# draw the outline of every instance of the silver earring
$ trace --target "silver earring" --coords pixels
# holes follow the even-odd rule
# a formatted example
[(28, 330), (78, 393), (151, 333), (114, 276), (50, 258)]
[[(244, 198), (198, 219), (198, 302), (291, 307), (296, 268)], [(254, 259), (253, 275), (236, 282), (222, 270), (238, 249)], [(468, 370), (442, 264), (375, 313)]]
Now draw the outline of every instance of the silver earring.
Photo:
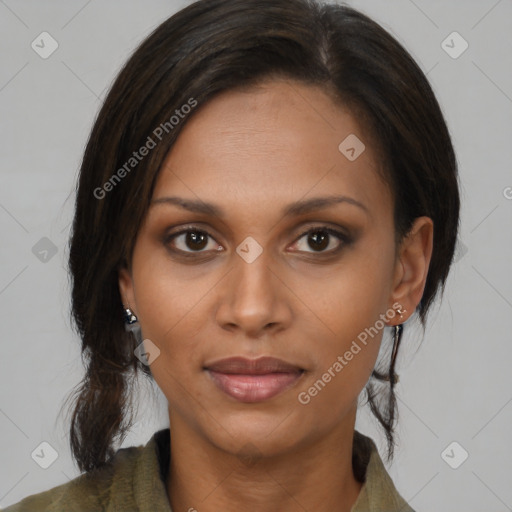
[(124, 313), (124, 321), (126, 326), (130, 326), (137, 322), (138, 322), (137, 316), (132, 312), (130, 308), (126, 307), (125, 306)]
[(138, 346), (142, 341), (142, 337), (141, 328), (137, 317), (129, 307), (124, 306), (124, 325), (126, 333), (131, 333), (134, 337)]

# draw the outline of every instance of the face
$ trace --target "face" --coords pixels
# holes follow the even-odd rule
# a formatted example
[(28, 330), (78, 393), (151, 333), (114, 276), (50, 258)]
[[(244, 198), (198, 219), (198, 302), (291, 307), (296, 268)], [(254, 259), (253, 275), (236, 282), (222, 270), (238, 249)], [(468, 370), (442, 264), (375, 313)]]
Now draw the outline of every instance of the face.
[[(171, 429), (186, 429), (203, 440), (233, 454), (248, 444), (269, 455), (287, 452), (343, 431), (354, 420), (357, 400), (371, 373), (377, 357), (384, 325), (399, 324), (395, 303), (412, 312), (421, 295), (425, 274), (425, 239), (416, 245), (417, 265), (408, 262), (395, 248), (392, 195), (377, 173), (378, 158), (357, 119), (318, 88), (290, 81), (270, 81), (248, 91), (227, 91), (203, 106), (185, 126), (163, 165), (154, 190), (153, 201), (136, 240), (131, 268), (120, 271), (119, 281), (122, 299), (137, 314), (150, 355), (155, 345), (160, 352), (149, 368), (168, 401)], [(339, 145), (352, 133), (366, 145), (362, 154), (340, 151)]]

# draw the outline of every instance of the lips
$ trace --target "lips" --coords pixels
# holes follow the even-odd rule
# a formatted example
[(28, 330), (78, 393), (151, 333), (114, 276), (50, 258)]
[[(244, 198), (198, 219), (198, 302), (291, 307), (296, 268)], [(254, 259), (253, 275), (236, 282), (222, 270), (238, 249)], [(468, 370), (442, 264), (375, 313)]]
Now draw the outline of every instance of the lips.
[(217, 361), (207, 365), (205, 369), (219, 390), (240, 402), (259, 402), (268, 400), (290, 388), (300, 379), (304, 371), (299, 367), (279, 359), (268, 357), (262, 357), (258, 359), (249, 359), (241, 357), (235, 357)]

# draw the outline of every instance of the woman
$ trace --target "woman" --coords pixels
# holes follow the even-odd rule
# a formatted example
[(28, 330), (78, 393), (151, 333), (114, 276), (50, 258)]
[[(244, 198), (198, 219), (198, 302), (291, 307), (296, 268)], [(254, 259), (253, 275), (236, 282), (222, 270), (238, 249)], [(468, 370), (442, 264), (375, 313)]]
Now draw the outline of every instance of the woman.
[[(8, 508), (8, 512), (33, 510), (254, 511), (412, 511), (394, 487), (373, 441), (355, 430), (358, 399), (362, 392), (387, 435), (389, 461), (394, 448), (396, 361), (406, 320), (417, 313), (424, 326), (429, 307), (447, 279), (460, 219), (456, 161), (445, 121), (427, 79), (407, 52), (380, 26), (352, 8), (299, 0), (202, 0), (186, 7), (159, 26), (138, 48), (118, 76), (95, 122), (81, 166), (70, 250), (73, 311), (88, 369), (76, 398), (70, 432), (71, 450), (83, 475), (66, 484), (29, 497)], [(139, 371), (153, 379), (167, 397), (170, 429), (159, 430), (145, 446), (113, 451), (114, 441), (123, 439), (131, 425), (130, 387)]]

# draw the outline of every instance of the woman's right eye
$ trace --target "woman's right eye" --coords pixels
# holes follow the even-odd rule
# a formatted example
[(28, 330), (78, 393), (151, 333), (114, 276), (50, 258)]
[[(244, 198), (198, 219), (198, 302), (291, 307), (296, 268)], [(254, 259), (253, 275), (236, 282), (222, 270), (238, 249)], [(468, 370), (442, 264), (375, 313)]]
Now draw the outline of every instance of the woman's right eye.
[[(214, 239), (205, 231), (194, 228), (190, 228), (168, 235), (165, 239), (165, 244), (170, 245), (172, 241), (171, 250), (175, 252), (181, 252), (187, 255), (206, 252), (204, 249), (208, 247), (208, 238)], [(208, 250), (214, 250), (218, 251), (220, 247), (218, 244), (214, 243), (212, 247)]]

